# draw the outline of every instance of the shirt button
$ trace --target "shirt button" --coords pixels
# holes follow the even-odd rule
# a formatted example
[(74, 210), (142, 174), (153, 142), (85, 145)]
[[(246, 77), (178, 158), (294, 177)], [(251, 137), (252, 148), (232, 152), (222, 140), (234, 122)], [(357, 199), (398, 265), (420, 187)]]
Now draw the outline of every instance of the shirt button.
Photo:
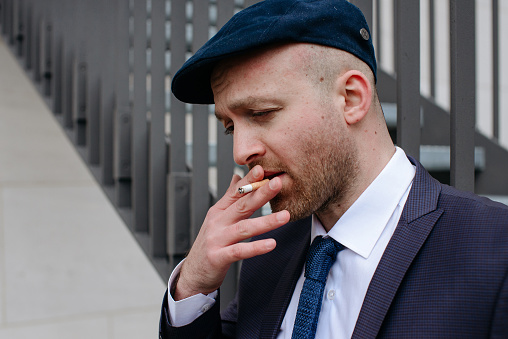
[(209, 304), (205, 304), (201, 309), (202, 313), (204, 313), (210, 309), (210, 305)]
[(329, 300), (333, 300), (335, 296), (335, 289), (334, 291), (333, 289), (329, 291), (328, 294), (328, 298)]

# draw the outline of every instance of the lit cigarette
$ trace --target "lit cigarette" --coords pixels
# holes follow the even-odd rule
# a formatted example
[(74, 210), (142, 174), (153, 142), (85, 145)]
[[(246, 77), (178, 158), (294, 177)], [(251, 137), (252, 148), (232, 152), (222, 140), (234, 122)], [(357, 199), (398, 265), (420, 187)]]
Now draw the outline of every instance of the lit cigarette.
[(264, 179), (264, 180), (250, 184), (243, 186), (238, 189), (238, 192), (241, 194), (248, 193), (254, 191), (255, 191), (264, 185), (268, 182), (269, 182), (269, 179)]

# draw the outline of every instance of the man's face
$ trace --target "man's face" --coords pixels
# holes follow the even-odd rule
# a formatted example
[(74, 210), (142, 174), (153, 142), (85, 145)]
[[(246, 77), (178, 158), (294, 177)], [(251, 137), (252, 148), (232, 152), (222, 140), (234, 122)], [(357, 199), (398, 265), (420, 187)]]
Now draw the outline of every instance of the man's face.
[(229, 60), (220, 64), (212, 73), (212, 86), (216, 108), (216, 115), (224, 124), (227, 133), (232, 134), (234, 141), (234, 159), (238, 165), (247, 165), (250, 169), (257, 165), (261, 165), (265, 172), (265, 177), (279, 176), (282, 182), (282, 190), (270, 203), (272, 211), (289, 210), (292, 220), (298, 220), (316, 212), (325, 212), (335, 204), (339, 204), (351, 186), (357, 172), (357, 159), (354, 145), (348, 136), (348, 131), (343, 116), (340, 96), (329, 95), (328, 90), (316, 89), (323, 80), (320, 75), (306, 70), (305, 59), (302, 55), (304, 46), (295, 44), (280, 47), (249, 56)]

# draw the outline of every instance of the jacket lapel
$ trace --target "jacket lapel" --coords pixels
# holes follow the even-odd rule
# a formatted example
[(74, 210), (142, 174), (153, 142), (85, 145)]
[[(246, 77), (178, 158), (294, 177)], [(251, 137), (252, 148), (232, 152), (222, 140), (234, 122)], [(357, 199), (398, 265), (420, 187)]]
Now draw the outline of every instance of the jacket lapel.
[(371, 281), (353, 333), (352, 338), (376, 337), (401, 282), (409, 267), (437, 221), (442, 214), (442, 210), (437, 209), (437, 203), (441, 189), (441, 185), (429, 175), (421, 165), (413, 159), (409, 158), (417, 168), (412, 188), (405, 205), (400, 219), (396, 229), (383, 255)]
[(260, 334), (260, 338), (269, 338), (273, 339), (277, 336), (288, 306), (291, 300), (294, 289), (302, 271), (305, 262), (308, 249), (310, 245), (310, 218), (305, 218), (305, 226), (301, 229), (306, 231), (297, 240), (291, 244), (291, 252), (294, 254), (284, 267), (279, 281), (275, 288), (274, 292), (262, 320)]

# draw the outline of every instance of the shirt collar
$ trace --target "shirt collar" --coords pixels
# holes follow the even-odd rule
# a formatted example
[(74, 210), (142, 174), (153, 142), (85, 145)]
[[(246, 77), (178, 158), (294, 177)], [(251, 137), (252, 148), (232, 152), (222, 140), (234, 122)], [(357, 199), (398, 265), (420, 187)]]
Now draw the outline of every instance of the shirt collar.
[(403, 207), (405, 194), (412, 183), (415, 173), (415, 169), (406, 156), (402, 149), (396, 146), (396, 152), (382, 171), (332, 228), (328, 235), (316, 215), (312, 216), (311, 242), (317, 236), (329, 236), (351, 250), (363, 257), (368, 258), (389, 220), (399, 204)]

